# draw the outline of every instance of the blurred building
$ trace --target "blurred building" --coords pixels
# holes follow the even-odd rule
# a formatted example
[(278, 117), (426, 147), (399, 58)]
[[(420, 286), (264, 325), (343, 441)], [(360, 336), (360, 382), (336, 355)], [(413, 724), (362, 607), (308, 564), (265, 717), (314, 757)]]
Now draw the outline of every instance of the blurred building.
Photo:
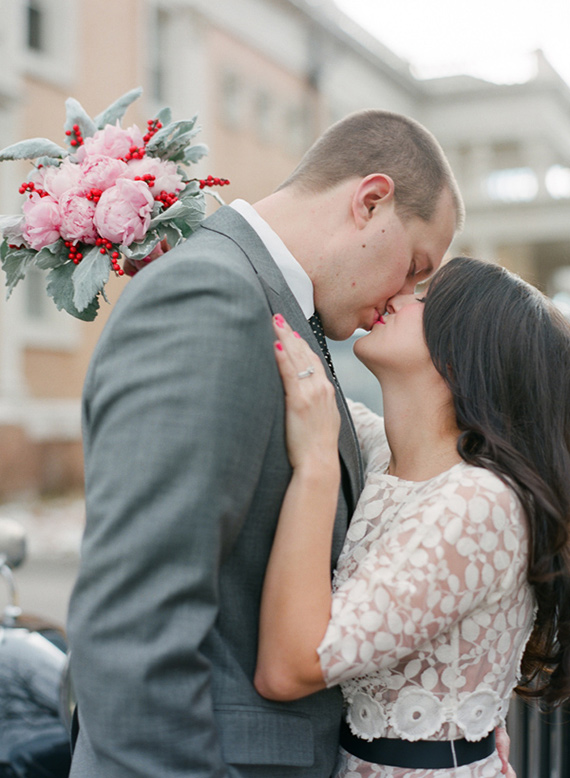
[[(433, 131), (448, 153), (465, 196), (468, 216), (466, 226), (452, 250), (495, 259), (522, 274), (551, 294), (570, 294), (570, 90), (538, 52), (536, 77), (524, 84), (501, 86), (466, 77), (418, 81), (407, 64), (341, 13), (331, 0), (70, 0), (0, 0), (0, 148), (24, 138), (43, 136), (61, 143), (65, 98), (73, 95), (92, 116), (134, 86), (143, 85), (144, 97), (129, 110), (125, 122), (143, 125), (161, 106), (171, 105), (175, 119), (198, 113), (210, 154), (196, 169), (200, 176), (212, 173), (232, 180), (221, 192), (227, 202), (237, 196), (254, 201), (280, 183), (323, 129), (349, 112), (371, 106), (413, 115)], [(88, 360), (107, 314), (105, 304), (97, 322), (86, 325), (56, 311), (46, 296), (40, 272), (19, 285), (8, 304), (0, 299), (0, 496), (24, 490), (59, 491), (82, 483), (79, 398)], [(25, 162), (0, 164), (0, 213), (17, 213), (22, 202), (17, 188), (30, 169)], [(348, 394), (375, 402), (372, 388), (347, 355), (349, 345), (337, 350), (337, 368)], [(126, 281), (116, 279), (108, 289), (112, 305)]]

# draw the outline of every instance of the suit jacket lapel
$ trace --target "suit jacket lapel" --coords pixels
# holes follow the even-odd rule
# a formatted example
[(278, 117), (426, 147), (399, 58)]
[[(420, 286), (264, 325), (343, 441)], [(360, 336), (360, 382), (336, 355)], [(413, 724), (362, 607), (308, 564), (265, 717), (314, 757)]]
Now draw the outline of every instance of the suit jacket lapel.
[(222, 234), (234, 241), (242, 250), (257, 274), (265, 291), (272, 313), (281, 313), (292, 327), (308, 342), (312, 349), (319, 357), (328, 375), (336, 387), (338, 405), (341, 418), (341, 428), (339, 438), (339, 452), (349, 474), (352, 502), (349, 506), (350, 514), (353, 511), (363, 486), (363, 474), (360, 452), (353, 425), (342, 390), (334, 380), (311, 328), (282, 274), (259, 237), (243, 217), (230, 207), (222, 207), (202, 223), (202, 227)]

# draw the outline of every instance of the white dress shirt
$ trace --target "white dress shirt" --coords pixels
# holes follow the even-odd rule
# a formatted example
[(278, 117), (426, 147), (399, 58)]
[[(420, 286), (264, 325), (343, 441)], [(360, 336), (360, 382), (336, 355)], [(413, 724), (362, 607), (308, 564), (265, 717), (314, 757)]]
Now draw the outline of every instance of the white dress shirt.
[(235, 210), (249, 223), (265, 246), (282, 273), (290, 289), (307, 319), (311, 317), (315, 311), (314, 302), (314, 291), (312, 282), (308, 275), (291, 253), (277, 234), (257, 212), (252, 205), (241, 199), (236, 199), (229, 205)]

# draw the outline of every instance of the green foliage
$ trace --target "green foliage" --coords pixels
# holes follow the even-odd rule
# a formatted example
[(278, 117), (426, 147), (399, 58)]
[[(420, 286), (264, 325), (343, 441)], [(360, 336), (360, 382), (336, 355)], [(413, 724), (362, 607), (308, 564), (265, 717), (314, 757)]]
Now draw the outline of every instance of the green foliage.
[(0, 161), (27, 159), (35, 159), (42, 156), (46, 156), (61, 159), (68, 156), (68, 152), (63, 148), (51, 141), (45, 138), (36, 138), (18, 142), (7, 147), (0, 151)]
[[(0, 244), (0, 261), (6, 276), (7, 297), (25, 276), (31, 266), (47, 272), (47, 292), (58, 308), (81, 320), (92, 321), (96, 316), (100, 306), (99, 296), (106, 300), (105, 291), (112, 265), (110, 257), (96, 246), (77, 248), (85, 254), (77, 265), (70, 258), (70, 248), (60, 239), (38, 251), (24, 247), (24, 216), (20, 215), (0, 216), (0, 229), (3, 239)], [(205, 216), (205, 197), (196, 180), (188, 181), (174, 204), (165, 209), (159, 200), (154, 204), (150, 226), (144, 239), (127, 247), (115, 247), (131, 260), (139, 260), (148, 256), (164, 238), (172, 248), (188, 237), (199, 225)], [(197, 116), (189, 120), (172, 121), (171, 109), (164, 107), (155, 117), (163, 126), (154, 133), (146, 145), (146, 154), (165, 160), (170, 160), (185, 166), (195, 164), (209, 152), (205, 144), (190, 145), (200, 128), (196, 126)], [(115, 125), (122, 119), (128, 107), (141, 96), (143, 90), (137, 87), (119, 98), (92, 120), (77, 99), (69, 98), (66, 102), (66, 118), (64, 128), (71, 133), (67, 137), (72, 153), (78, 149), (69, 142), (79, 134), (84, 138), (92, 136), (107, 125)], [(37, 160), (36, 166), (59, 166), (70, 152), (45, 138), (35, 138), (16, 143), (0, 151), (0, 161), (28, 159)], [(184, 178), (188, 173), (180, 166), (179, 172)], [(221, 202), (221, 198), (213, 192), (207, 192)], [(79, 132), (72, 130), (78, 124)]]
[(142, 259), (149, 255), (161, 239), (155, 230), (149, 230), (143, 241), (131, 244), (131, 247), (122, 247), (122, 253), (130, 259), (137, 260)]
[(47, 246), (42, 249), (36, 254), (35, 261), (36, 266), (43, 270), (49, 270), (65, 263), (68, 259), (68, 250), (65, 246), (62, 241), (59, 240), (54, 243)]
[(108, 281), (111, 267), (110, 259), (106, 253), (102, 254), (98, 247), (93, 247), (75, 268), (72, 275), (73, 289), (73, 304), (79, 313), (86, 310), (93, 299), (96, 299)]
[(74, 287), (72, 279), (74, 272), (81, 265), (75, 266), (72, 261), (55, 268), (50, 271), (47, 277), (47, 293), (54, 301), (58, 310), (64, 310), (71, 315), (79, 319), (86, 321), (91, 321), (95, 319), (99, 308), (99, 303), (98, 296), (95, 296), (88, 305), (81, 310), (78, 309), (74, 302)]
[(94, 135), (98, 128), (95, 123), (87, 113), (81, 104), (75, 98), (68, 98), (65, 103), (66, 107), (66, 119), (63, 130), (68, 131), (72, 130), (74, 123), (78, 125), (84, 138)]
[(142, 95), (142, 88), (138, 87), (128, 92), (119, 98), (93, 119), (97, 129), (101, 129), (107, 124), (114, 124), (122, 119), (128, 107), (137, 99)]

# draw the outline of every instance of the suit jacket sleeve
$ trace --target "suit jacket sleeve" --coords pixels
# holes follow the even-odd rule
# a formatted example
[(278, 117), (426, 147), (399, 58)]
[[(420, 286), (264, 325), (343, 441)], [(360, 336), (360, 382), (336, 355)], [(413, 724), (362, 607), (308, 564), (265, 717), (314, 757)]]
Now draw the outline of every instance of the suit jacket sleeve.
[(79, 579), (71, 601), (69, 625), (73, 670), (82, 730), (99, 775), (110, 777), (226, 776), (213, 718), (209, 664), (201, 649), (217, 616), (218, 569), (240, 530), (256, 487), (275, 405), (268, 387), (278, 387), (269, 312), (255, 275), (247, 265), (242, 268), (186, 256), (182, 246), (141, 273), (125, 291), (101, 339), (89, 372), (84, 401), (87, 520)]

